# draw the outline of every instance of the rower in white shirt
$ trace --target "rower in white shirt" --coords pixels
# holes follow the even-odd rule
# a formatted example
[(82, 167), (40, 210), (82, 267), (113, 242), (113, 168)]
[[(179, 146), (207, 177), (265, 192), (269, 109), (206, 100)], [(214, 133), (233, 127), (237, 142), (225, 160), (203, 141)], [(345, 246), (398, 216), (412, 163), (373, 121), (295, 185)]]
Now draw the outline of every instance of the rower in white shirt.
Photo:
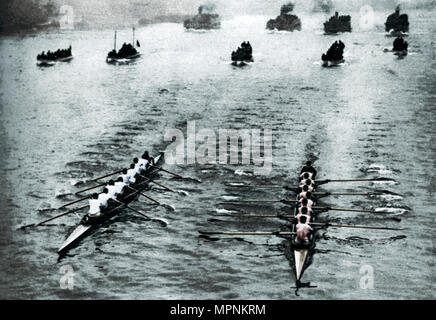
[(302, 189), (301, 187), (301, 192), (299, 192), (299, 199), (308, 198), (309, 198), (313, 195), (312, 194), (309, 190), (309, 188), (306, 184), (305, 187), (304, 185)]
[(313, 212), (312, 214), (312, 209), (305, 207), (300, 207), (298, 210), (298, 215), (303, 214), (301, 215), (305, 215), (312, 216)]
[(114, 185), (115, 189), (115, 198), (113, 199), (116, 199), (118, 195), (123, 193), (123, 189), (125, 185), (123, 177), (119, 176), (121, 177), (118, 177), (117, 182), (116, 181)]
[(311, 208), (312, 208), (312, 207), (314, 203), (313, 201), (307, 198), (303, 198), (299, 200), (300, 205), (304, 207)]
[(307, 216), (303, 215), (299, 216), (297, 216), (298, 222), (296, 226), (297, 235), (296, 240), (297, 243), (305, 242), (309, 241), (308, 237), (311, 231), (313, 230), (309, 223), (310, 218), (307, 218)]
[(313, 180), (313, 174), (309, 172), (305, 172), (301, 174), (299, 179), (300, 181), (304, 180), (309, 179)]
[(135, 169), (135, 165), (136, 164), (132, 163), (129, 170), (128, 169), (126, 174), (128, 178), (128, 183), (131, 184), (135, 183), (136, 179), (135, 176), (137, 175), (137, 171)]
[[(142, 172), (142, 170), (146, 170), (148, 166), (148, 162), (149, 163), (147, 159), (146, 160), (146, 156), (144, 153), (141, 158), (140, 160), (139, 158), (138, 164), (139, 162), (139, 166)], [(139, 173), (141, 173), (140, 171)]]
[(100, 207), (106, 207), (107, 205), (107, 203), (110, 198), (109, 194), (108, 193), (108, 188), (104, 188), (102, 193), (98, 196), (98, 200), (100, 201)]
[(115, 195), (116, 191), (115, 186), (115, 181), (111, 179), (108, 183), (109, 184), (105, 187), (108, 189), (108, 194), (110, 198), (115, 199)]
[(98, 195), (97, 193), (93, 193), (92, 197), (89, 201), (89, 210), (88, 214), (90, 217), (94, 217), (99, 215), (100, 213), (100, 202), (98, 199)]
[(139, 174), (141, 171), (142, 170), (139, 163), (139, 159), (135, 157), (133, 160), (133, 162), (135, 165), (134, 170), (137, 171), (135, 172)]
[(124, 168), (121, 173), (120, 177), (122, 178), (123, 182), (125, 185), (129, 184), (129, 179), (127, 174), (128, 170), (129, 169)]

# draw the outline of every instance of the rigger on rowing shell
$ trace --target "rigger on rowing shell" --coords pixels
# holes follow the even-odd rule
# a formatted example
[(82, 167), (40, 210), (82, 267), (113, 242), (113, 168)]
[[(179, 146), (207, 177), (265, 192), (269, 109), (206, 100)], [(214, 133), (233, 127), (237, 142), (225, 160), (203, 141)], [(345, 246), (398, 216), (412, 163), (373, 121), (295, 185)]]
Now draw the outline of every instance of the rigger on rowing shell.
[(130, 166), (130, 170), (125, 168), (122, 170), (122, 174), (118, 177), (116, 183), (114, 180), (110, 180), (103, 190), (101, 194), (94, 193), (89, 201), (89, 207), (88, 218), (99, 217), (101, 210), (108, 206), (108, 202), (112, 200), (115, 201), (119, 201), (123, 194), (126, 186), (135, 183), (136, 179), (142, 172), (150, 167), (150, 165), (154, 165), (154, 159), (150, 157), (148, 151), (145, 151), (141, 158), (142, 159), (134, 158), (133, 162)]

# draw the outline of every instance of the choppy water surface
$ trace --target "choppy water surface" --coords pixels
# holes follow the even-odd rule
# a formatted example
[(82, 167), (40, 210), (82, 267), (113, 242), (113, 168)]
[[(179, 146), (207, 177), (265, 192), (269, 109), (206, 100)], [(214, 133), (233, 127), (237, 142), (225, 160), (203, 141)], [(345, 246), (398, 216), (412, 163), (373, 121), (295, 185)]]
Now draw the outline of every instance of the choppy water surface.
[[(97, 32), (76, 31), (21, 37), (4, 37), (0, 40), (1, 74), (1, 256), (1, 298), (202, 299), (329, 299), (434, 298), (434, 197), (436, 74), (434, 12), (410, 11), (410, 54), (403, 60), (382, 51), (394, 41), (384, 35), (382, 24), (388, 12), (377, 12), (377, 27), (370, 31), (360, 30), (356, 24), (352, 33), (336, 36), (323, 36), (321, 28), (324, 16), (303, 16), (303, 31), (292, 33), (269, 33), (264, 30), (266, 16), (243, 17), (223, 22), (223, 30), (205, 33), (187, 32), (178, 24), (161, 24), (137, 29), (143, 56), (135, 64), (115, 66), (105, 64), (105, 56), (112, 44), (113, 31)], [(40, 228), (16, 231), (19, 226), (41, 220), (57, 213), (53, 208), (73, 199), (72, 193), (86, 186), (90, 179), (125, 166), (145, 149), (155, 152), (165, 149), (164, 132), (166, 128), (176, 128), (186, 132), (187, 121), (195, 120), (197, 129), (238, 129), (269, 128), (273, 130), (273, 170), (269, 176), (253, 176), (253, 166), (220, 164), (172, 166), (166, 168), (195, 179), (180, 180), (163, 173), (160, 181), (173, 189), (186, 191), (188, 196), (155, 190), (148, 193), (163, 203), (175, 205), (175, 213), (153, 205), (143, 197), (131, 205), (152, 216), (165, 218), (170, 224), (167, 228), (145, 221), (128, 211), (84, 241), (61, 262), (57, 262), (57, 249), (84, 213), (72, 214)], [(298, 298), (294, 293), (294, 272), (286, 250), (288, 241), (274, 237), (227, 237), (199, 238), (197, 230), (231, 230), (264, 231), (286, 230), (286, 222), (271, 219), (225, 218), (217, 215), (230, 211), (269, 213), (290, 212), (284, 204), (235, 206), (220, 204), (230, 199), (276, 199), (295, 196), (275, 189), (250, 190), (225, 186), (231, 182), (295, 185), (296, 173), (307, 159), (314, 159), (320, 178), (388, 177), (395, 179), (397, 183), (331, 183), (322, 187), (328, 191), (361, 191), (387, 190), (398, 194), (381, 197), (333, 196), (324, 199), (325, 203), (344, 208), (389, 208), (389, 213), (369, 214), (334, 212), (322, 214), (325, 221), (410, 228), (404, 231), (381, 231), (331, 228), (317, 244), (312, 264), (302, 278), (317, 287), (300, 290)], [(67, 47), (71, 42), (75, 59), (70, 63), (42, 69), (35, 65), (36, 54), (43, 50)], [(338, 38), (346, 44), (346, 64), (338, 68), (322, 69), (318, 62), (321, 55)], [(253, 44), (255, 63), (240, 70), (229, 65), (229, 54), (245, 39)], [(61, 267), (66, 265), (74, 269), (74, 290), (60, 288)], [(361, 267), (374, 271), (374, 289), (361, 289)], [(130, 30), (118, 33), (118, 41), (131, 40)]]

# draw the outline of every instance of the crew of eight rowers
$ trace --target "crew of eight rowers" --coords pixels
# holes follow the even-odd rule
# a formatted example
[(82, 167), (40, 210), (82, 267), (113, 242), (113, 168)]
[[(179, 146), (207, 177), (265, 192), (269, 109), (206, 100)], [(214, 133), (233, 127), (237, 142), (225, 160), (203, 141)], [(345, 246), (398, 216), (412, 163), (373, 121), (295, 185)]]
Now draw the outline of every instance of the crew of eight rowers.
[(310, 233), (313, 229), (310, 225), (310, 221), (312, 214), (312, 207), (314, 203), (312, 199), (314, 199), (313, 192), (316, 187), (315, 183), (315, 179), (317, 172), (315, 168), (313, 168), (310, 161), (307, 161), (305, 166), (302, 168), (300, 177), (299, 178), (300, 181), (298, 191), (298, 200), (297, 207), (298, 209), (296, 217), (296, 229), (297, 235), (295, 239), (296, 243), (306, 243), (309, 241), (308, 237)]
[(142, 172), (150, 167), (150, 165), (154, 165), (154, 159), (150, 157), (148, 151), (145, 151), (141, 158), (142, 159), (134, 158), (133, 162), (130, 166), (130, 169), (123, 169), (121, 174), (116, 181), (110, 180), (103, 190), (101, 194), (94, 193), (89, 201), (89, 208), (88, 217), (98, 217), (101, 213), (101, 209), (104, 209), (108, 204), (108, 200), (111, 199), (118, 201), (119, 196), (123, 194), (124, 190), (130, 185), (135, 183), (137, 178)]

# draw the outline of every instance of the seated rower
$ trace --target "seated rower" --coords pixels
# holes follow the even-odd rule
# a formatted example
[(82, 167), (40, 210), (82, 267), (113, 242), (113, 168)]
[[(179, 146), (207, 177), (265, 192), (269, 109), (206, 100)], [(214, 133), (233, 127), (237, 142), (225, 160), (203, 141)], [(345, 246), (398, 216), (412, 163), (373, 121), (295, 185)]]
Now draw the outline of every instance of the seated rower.
[(115, 181), (111, 179), (108, 183), (109, 184), (105, 187), (109, 190), (108, 191), (109, 198), (115, 199), (115, 195), (116, 191), (115, 186)]
[(313, 201), (307, 198), (304, 198), (299, 200), (299, 203), (302, 207), (306, 207), (311, 209), (314, 203)]
[(123, 174), (119, 175), (121, 176), (119, 177), (123, 179), (123, 183), (126, 185), (129, 184), (129, 180), (127, 175), (128, 169), (124, 168), (121, 173)]
[(133, 162), (135, 165), (134, 170), (137, 172), (135, 173), (140, 173), (141, 169), (140, 167), (139, 160), (136, 156), (133, 160)]
[(147, 167), (148, 169), (148, 160), (146, 158), (145, 152), (141, 157), (141, 159), (139, 159), (139, 166), (141, 170), (142, 172), (142, 170), (146, 170)]
[(97, 216), (100, 214), (100, 202), (98, 199), (98, 194), (93, 192), (92, 197), (89, 201), (89, 210), (88, 214), (90, 217)]
[[(309, 188), (309, 191), (314, 191), (313, 190), (315, 187), (316, 189), (315, 181), (310, 179), (305, 179), (300, 182), (299, 187), (301, 187), (301, 188), (305, 185), (307, 185)], [(311, 190), (310, 189), (311, 187), (313, 189)]]
[(102, 193), (98, 196), (98, 200), (100, 201), (100, 207), (106, 207), (107, 205), (107, 201), (110, 199), (109, 192), (108, 188), (104, 188)]
[(304, 172), (300, 175), (299, 179), (300, 181), (304, 180), (309, 179), (313, 180), (313, 174), (309, 172)]
[(115, 192), (115, 198), (113, 199), (116, 199), (118, 195), (123, 193), (123, 189), (125, 185), (123, 178), (123, 177), (120, 176), (117, 180), (114, 185)]
[(154, 167), (155, 163), (154, 158), (150, 156), (148, 151), (145, 151), (143, 156), (144, 156), (147, 161), (148, 161), (148, 165), (147, 168), (151, 165), (153, 165)]
[(307, 172), (312, 173), (312, 179), (315, 179), (317, 173), (316, 169), (312, 167), (312, 165), (311, 161), (307, 161), (305, 166), (302, 168), (301, 173)]
[(299, 207), (298, 210), (298, 212), (297, 216), (301, 214), (303, 215), (312, 216), (313, 213), (311, 208), (305, 207)]
[(297, 235), (295, 239), (296, 242), (299, 243), (303, 242), (307, 242), (309, 241), (308, 237), (309, 233), (313, 230), (308, 223), (308, 220), (306, 216), (303, 215), (299, 217), (298, 222), (296, 226)]
[(312, 195), (312, 191), (309, 191), (309, 187), (306, 185), (304, 185), (301, 189), (299, 193), (298, 192), (299, 196), (299, 199), (307, 198), (308, 197), (307, 195), (309, 192), (311, 197)]
[(128, 178), (128, 184), (132, 184), (136, 182), (136, 180), (135, 176), (137, 175), (137, 171), (135, 169), (135, 165), (136, 164), (132, 163), (129, 170), (127, 170), (127, 174), (126, 174)]

